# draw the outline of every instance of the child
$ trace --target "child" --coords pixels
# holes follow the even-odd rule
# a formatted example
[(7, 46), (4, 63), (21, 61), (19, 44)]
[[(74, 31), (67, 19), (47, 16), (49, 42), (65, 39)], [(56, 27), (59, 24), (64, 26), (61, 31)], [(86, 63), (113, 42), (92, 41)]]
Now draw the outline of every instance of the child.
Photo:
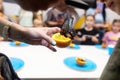
[(105, 33), (103, 38), (102, 41), (108, 45), (116, 45), (117, 42), (120, 37), (120, 19), (116, 19), (114, 20), (113, 21), (112, 26), (112, 30), (108, 32)]
[(74, 37), (74, 41), (73, 42), (75, 41), (76, 43), (76, 41), (80, 43), (80, 44), (87, 45), (94, 45), (98, 43), (99, 43), (99, 38), (98, 40), (99, 34), (99, 32), (95, 29), (93, 25), (94, 25), (94, 23), (95, 19), (93, 15), (88, 15), (86, 16), (85, 27), (81, 29), (76, 31), (77, 32), (77, 36)]

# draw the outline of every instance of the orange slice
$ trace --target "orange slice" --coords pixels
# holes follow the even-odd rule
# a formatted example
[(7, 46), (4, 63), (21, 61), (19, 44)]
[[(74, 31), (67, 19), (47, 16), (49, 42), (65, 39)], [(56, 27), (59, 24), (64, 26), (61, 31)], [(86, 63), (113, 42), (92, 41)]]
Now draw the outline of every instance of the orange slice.
[(87, 62), (83, 59), (78, 57), (76, 59), (76, 63), (81, 66), (82, 66)]
[(56, 46), (61, 47), (61, 48), (69, 46), (70, 42), (71, 44), (71, 39), (67, 37), (64, 37), (66, 36), (59, 34), (61, 33), (55, 33), (52, 37), (56, 42)]
[(20, 45), (22, 43), (19, 41), (15, 41), (16, 46), (17, 45)]
[(71, 42), (69, 46), (71, 47), (69, 48), (71, 48), (75, 47), (74, 46), (73, 42), (72, 44)]

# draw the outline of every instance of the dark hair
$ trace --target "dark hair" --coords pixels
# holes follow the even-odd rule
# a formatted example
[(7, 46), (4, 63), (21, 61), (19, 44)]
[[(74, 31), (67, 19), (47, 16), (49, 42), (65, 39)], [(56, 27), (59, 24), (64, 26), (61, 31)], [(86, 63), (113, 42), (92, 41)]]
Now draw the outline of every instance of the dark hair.
[(90, 16), (92, 16), (95, 21), (95, 16), (91, 14), (90, 14), (86, 16), (86, 18)]
[(120, 19), (114, 19), (112, 23), (113, 24), (117, 22), (120, 23)]

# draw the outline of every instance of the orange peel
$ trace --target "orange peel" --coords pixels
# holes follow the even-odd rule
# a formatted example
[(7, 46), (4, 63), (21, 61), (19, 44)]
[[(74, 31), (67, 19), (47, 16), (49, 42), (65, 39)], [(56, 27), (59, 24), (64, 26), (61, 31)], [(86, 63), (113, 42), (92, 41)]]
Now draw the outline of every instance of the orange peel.
[(20, 45), (22, 43), (19, 41), (15, 41), (16, 46), (17, 45)]
[(77, 57), (76, 58), (76, 63), (81, 66), (85, 65), (86, 63), (85, 59), (84, 59)]
[(71, 42), (71, 39), (67, 37), (64, 37), (66, 36), (59, 34), (61, 33), (55, 33), (52, 37), (55, 41), (56, 42), (56, 46), (63, 48), (69, 46)]

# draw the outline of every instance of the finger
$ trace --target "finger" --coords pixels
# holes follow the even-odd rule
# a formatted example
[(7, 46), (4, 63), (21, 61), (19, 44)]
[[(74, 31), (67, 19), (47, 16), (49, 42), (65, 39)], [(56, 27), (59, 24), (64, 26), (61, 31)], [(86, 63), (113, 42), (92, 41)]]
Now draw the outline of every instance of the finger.
[(49, 35), (51, 35), (57, 32), (60, 32), (61, 30), (61, 29), (57, 27), (52, 27), (54, 28), (49, 28), (48, 32), (46, 33)]
[(46, 47), (55, 52), (57, 51), (53, 46), (49, 44), (47, 47), (46, 45)]
[(33, 39), (31, 40), (26, 40), (23, 42), (33, 45), (42, 45), (41, 41), (43, 40)]
[(47, 43), (48, 42), (44, 40), (40, 40), (32, 39), (34, 40), (25, 41), (26, 43), (34, 45), (42, 45), (46, 47), (55, 52), (57, 51), (51, 44)]
[(47, 33), (47, 34), (40, 35), (48, 42), (48, 43), (53, 45), (54, 47), (56, 44), (56, 43), (51, 37), (52, 34), (60, 31), (61, 29), (57, 27), (53, 27), (55, 28), (48, 28)]
[(42, 40), (42, 42), (41, 42), (43, 46), (45, 46), (55, 52), (58, 51), (50, 44), (46, 42), (48, 41)]
[(60, 32), (61, 30), (61, 29), (57, 27), (52, 27), (54, 28), (49, 28), (54, 32)]

